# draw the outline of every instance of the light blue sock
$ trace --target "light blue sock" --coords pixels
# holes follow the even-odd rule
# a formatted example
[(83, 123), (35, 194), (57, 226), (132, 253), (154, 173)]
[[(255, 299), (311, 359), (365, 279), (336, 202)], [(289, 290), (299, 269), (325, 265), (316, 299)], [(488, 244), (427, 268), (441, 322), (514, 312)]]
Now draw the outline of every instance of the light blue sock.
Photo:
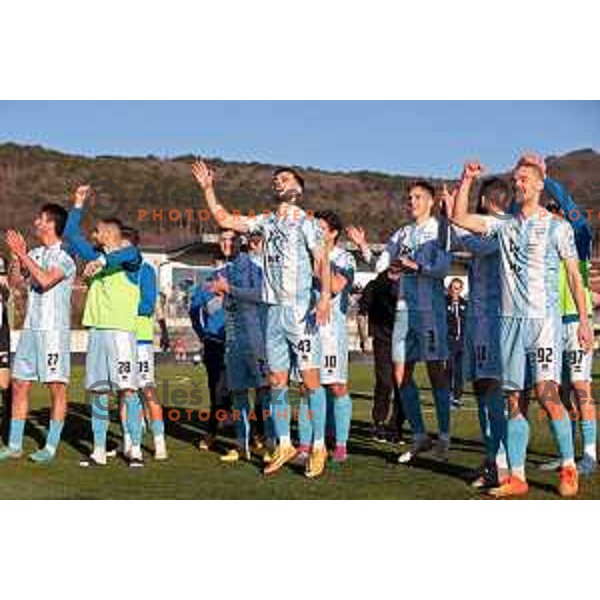
[(400, 387), (399, 392), (404, 412), (412, 430), (413, 435), (424, 435), (426, 431), (423, 419), (420, 402), (419, 391), (412, 378), (409, 383)]
[(566, 410), (565, 410), (562, 418), (552, 419), (550, 421), (550, 427), (558, 447), (559, 453), (561, 460), (574, 460), (574, 451), (573, 438), (571, 428), (571, 421)]
[(247, 390), (243, 391), (238, 391), (234, 392), (233, 405), (234, 409), (240, 412), (240, 415), (235, 415), (235, 426), (237, 439), (239, 446), (242, 451), (247, 451), (249, 447), (250, 429), (249, 416), (250, 406), (248, 394)]
[(583, 441), (584, 451), (586, 447), (596, 446), (597, 442), (597, 425), (596, 420), (592, 419), (581, 419), (581, 432)]
[(24, 432), (26, 421), (23, 419), (11, 419), (10, 425), (9, 442), (9, 446), (10, 450), (18, 452), (22, 451)]
[(313, 419), (314, 415), (309, 415), (309, 406), (310, 400), (308, 394), (305, 394), (300, 400), (298, 415), (298, 426), (299, 442), (301, 446), (306, 446), (310, 447), (312, 445), (313, 437)]
[(93, 398), (91, 419), (92, 425), (93, 438), (94, 448), (100, 447), (105, 449), (109, 422), (109, 397), (105, 394), (94, 394)]
[(55, 452), (60, 442), (60, 439), (64, 423), (63, 421), (51, 420), (49, 426), (49, 428), (46, 440), (46, 449), (52, 452)]
[(449, 436), (450, 430), (450, 396), (448, 387), (444, 387), (440, 388), (434, 388), (433, 393), (435, 405), (436, 415), (438, 425), (439, 433), (445, 436)]
[(139, 395), (136, 393), (129, 394), (125, 397), (126, 415), (126, 431), (130, 434), (132, 445), (137, 446), (141, 444), (142, 434), (142, 406)]
[(289, 440), (290, 436), (290, 429), (291, 409), (289, 405), (289, 388), (287, 386), (279, 388), (272, 388), (271, 397), (271, 405), (273, 428), (278, 444), (282, 438)]
[(164, 421), (161, 419), (157, 420), (152, 420), (150, 424), (152, 432), (154, 437), (164, 436)]
[(346, 395), (334, 399), (335, 431), (336, 441), (336, 445), (346, 445), (349, 437), (352, 413), (352, 401), (349, 394), (344, 394)]
[(326, 413), (326, 393), (324, 388), (321, 385), (319, 388), (309, 391), (309, 408), (312, 412), (313, 436), (313, 445), (324, 445), (325, 441)]
[(509, 465), (511, 469), (524, 469), (525, 466), (526, 452), (529, 439), (530, 426), (527, 420), (521, 416), (509, 419), (507, 425), (507, 453)]

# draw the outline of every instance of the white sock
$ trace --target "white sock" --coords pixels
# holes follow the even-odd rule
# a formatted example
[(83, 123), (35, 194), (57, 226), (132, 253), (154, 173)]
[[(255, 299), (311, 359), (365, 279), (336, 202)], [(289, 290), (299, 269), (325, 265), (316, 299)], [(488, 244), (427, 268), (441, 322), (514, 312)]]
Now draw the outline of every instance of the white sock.
[(575, 467), (576, 464), (574, 458), (570, 458), (572, 459), (566, 459), (561, 461), (561, 467)]
[(132, 442), (131, 437), (129, 433), (125, 432), (124, 434), (123, 441), (124, 452), (128, 452), (131, 450), (132, 446)]
[(103, 446), (95, 446), (93, 451), (93, 455), (98, 456), (104, 456), (106, 453), (106, 448)]
[(506, 453), (498, 453), (496, 457), (496, 465), (498, 470), (501, 470), (506, 471), (508, 468), (507, 456)]
[(279, 438), (279, 442), (280, 446), (287, 446), (291, 445), (291, 440), (290, 436), (282, 436)]
[(596, 444), (586, 444), (584, 447), (584, 454), (590, 456), (595, 462), (597, 459), (597, 453)]
[(313, 444), (313, 450), (322, 450), (325, 448), (325, 444), (324, 440), (315, 440)]
[(517, 477), (523, 481), (526, 481), (525, 471), (525, 467), (523, 466), (524, 467), (512, 468), (511, 469), (511, 474), (516, 477)]

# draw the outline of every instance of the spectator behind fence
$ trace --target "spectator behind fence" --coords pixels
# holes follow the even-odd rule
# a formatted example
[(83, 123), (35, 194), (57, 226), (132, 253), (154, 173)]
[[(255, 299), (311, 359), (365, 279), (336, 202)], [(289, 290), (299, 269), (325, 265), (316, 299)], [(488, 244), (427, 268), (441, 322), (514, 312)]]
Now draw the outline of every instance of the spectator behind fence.
[(170, 348), (170, 342), (166, 319), (167, 305), (167, 297), (165, 293), (161, 291), (156, 309), (156, 316), (160, 334), (160, 340), (159, 344), (162, 352), (169, 352)]

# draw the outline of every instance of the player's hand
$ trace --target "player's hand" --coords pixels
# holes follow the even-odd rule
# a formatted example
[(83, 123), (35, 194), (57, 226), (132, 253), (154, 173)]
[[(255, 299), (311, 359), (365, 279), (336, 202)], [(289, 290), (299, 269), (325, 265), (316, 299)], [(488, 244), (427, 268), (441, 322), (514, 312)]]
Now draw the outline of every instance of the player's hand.
[(418, 270), (419, 266), (415, 261), (405, 256), (402, 256), (396, 261), (398, 264), (401, 271), (405, 271), (414, 272)]
[(214, 169), (201, 160), (198, 160), (193, 163), (191, 168), (193, 176), (202, 189), (205, 190), (212, 188), (214, 186), (215, 176)]
[(5, 240), (8, 247), (15, 257), (19, 259), (26, 257), (27, 253), (27, 245), (25, 240), (21, 233), (17, 231), (11, 229), (6, 232)]
[(80, 208), (84, 206), (87, 200), (91, 198), (95, 194), (92, 190), (91, 186), (86, 184), (78, 186), (74, 193), (72, 198), (74, 206), (77, 208)]
[(594, 341), (594, 336), (592, 328), (588, 320), (580, 321), (577, 332), (578, 340), (579, 344), (586, 354), (593, 349)]
[(450, 218), (453, 214), (455, 199), (458, 191), (456, 187), (452, 190), (449, 190), (446, 184), (444, 184), (441, 191), (439, 195), (441, 206), (445, 207), (446, 215)]
[(468, 161), (465, 165), (463, 169), (462, 178), (463, 181), (472, 181), (477, 178), (481, 176), (484, 170), (482, 165), (479, 161), (476, 160), (472, 161)]
[(324, 325), (328, 323), (330, 319), (331, 304), (329, 296), (321, 295), (317, 303), (316, 308), (316, 320), (318, 325)]
[(83, 273), (83, 277), (87, 279), (91, 278), (103, 269), (103, 264), (100, 260), (95, 260), (87, 263), (84, 269)]
[(224, 276), (219, 275), (216, 279), (213, 284), (213, 292), (219, 295), (224, 294), (228, 294), (230, 291), (230, 286), (228, 281)]
[(361, 227), (350, 226), (346, 228), (346, 234), (351, 242), (353, 242), (357, 247), (361, 248), (367, 245), (366, 235), (364, 229)]

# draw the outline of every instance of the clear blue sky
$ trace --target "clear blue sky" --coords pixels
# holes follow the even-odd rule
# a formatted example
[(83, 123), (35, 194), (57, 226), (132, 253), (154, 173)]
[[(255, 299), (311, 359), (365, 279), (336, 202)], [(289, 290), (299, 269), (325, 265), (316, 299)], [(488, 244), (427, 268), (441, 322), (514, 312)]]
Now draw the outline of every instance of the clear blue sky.
[(312, 166), (329, 170), (352, 170), (367, 169), (401, 174), (442, 176), (457, 175), (464, 159), (478, 157), (495, 172), (510, 167), (520, 151), (533, 150), (545, 154), (559, 154), (585, 147), (600, 149), (600, 102), (252, 102), (0, 102), (0, 140), (39, 144), (62, 151), (93, 155), (99, 154), (172, 156), (190, 153), (236, 160)]

